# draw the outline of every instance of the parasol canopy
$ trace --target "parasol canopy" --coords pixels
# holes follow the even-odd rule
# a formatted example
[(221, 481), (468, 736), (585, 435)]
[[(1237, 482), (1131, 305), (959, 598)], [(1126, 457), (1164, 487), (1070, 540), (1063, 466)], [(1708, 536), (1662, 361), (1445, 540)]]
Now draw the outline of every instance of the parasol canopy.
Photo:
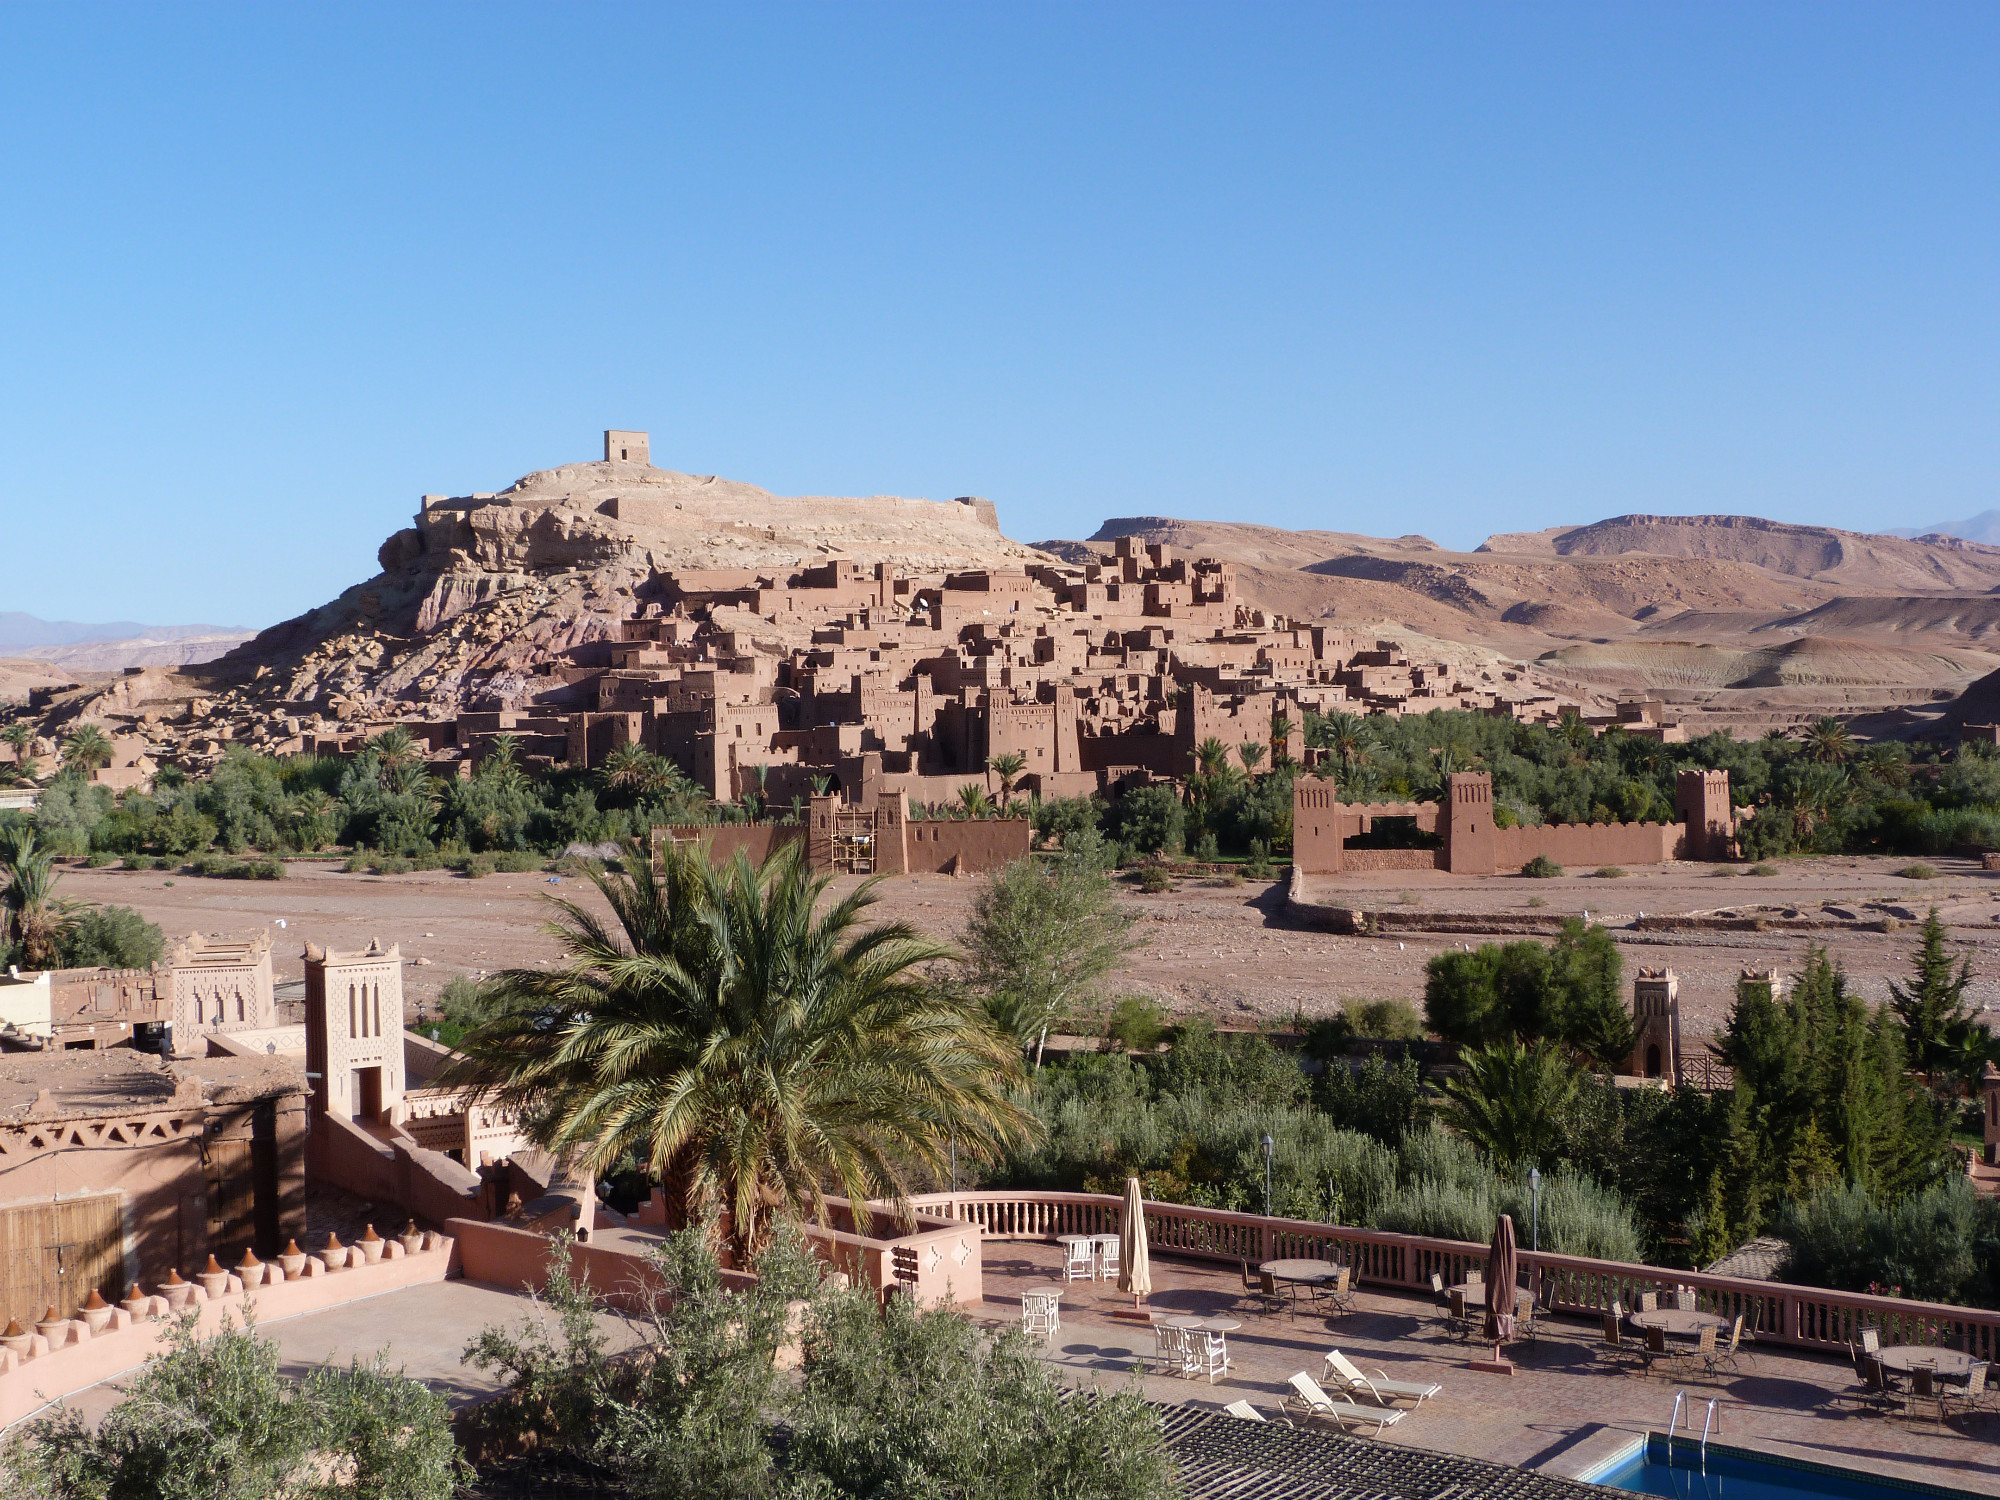
[(1511, 1216), (1502, 1214), (1498, 1218), (1490, 1246), (1486, 1275), (1486, 1301), (1487, 1313), (1485, 1338), (1496, 1343), (1511, 1339), (1518, 1269), (1514, 1228)]
[(1141, 1187), (1137, 1177), (1128, 1177), (1124, 1194), (1120, 1235), (1120, 1267), (1117, 1285), (1119, 1290), (1133, 1293), (1136, 1301), (1143, 1301), (1152, 1286)]

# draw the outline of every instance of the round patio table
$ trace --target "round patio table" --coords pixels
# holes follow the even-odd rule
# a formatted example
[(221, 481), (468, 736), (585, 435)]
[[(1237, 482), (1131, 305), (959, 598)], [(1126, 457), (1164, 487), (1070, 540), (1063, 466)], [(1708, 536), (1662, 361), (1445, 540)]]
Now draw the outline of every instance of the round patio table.
[(1696, 1337), (1705, 1328), (1725, 1329), (1731, 1322), (1718, 1315), (1691, 1309), (1659, 1308), (1652, 1311), (1633, 1312), (1629, 1320), (1639, 1328), (1659, 1327), (1672, 1337)]
[(1160, 1319), (1164, 1325), (1186, 1330), (1226, 1334), (1240, 1329), (1243, 1325), (1237, 1320), (1220, 1316), (1180, 1315)]
[(1900, 1374), (1909, 1374), (1918, 1365), (1931, 1365), (1941, 1378), (1957, 1380), (1965, 1379), (1980, 1361), (1978, 1357), (1961, 1351), (1922, 1346), (1891, 1346), (1880, 1349), (1878, 1356), (1884, 1369)]
[(1332, 1262), (1320, 1259), (1281, 1259), (1263, 1263), (1257, 1268), (1261, 1273), (1270, 1275), (1279, 1280), (1293, 1282), (1315, 1282), (1335, 1278), (1339, 1268)]
[(1019, 1294), (1023, 1297), (1033, 1295), (1047, 1295), (1059, 1298), (1063, 1296), (1065, 1289), (1064, 1285), (1051, 1283), (1034, 1283), (1022, 1287)]

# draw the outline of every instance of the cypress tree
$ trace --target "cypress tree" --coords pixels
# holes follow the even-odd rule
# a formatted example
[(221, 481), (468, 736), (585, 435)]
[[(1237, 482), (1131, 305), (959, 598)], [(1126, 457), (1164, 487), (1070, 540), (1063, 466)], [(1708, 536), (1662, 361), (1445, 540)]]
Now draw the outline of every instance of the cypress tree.
[(1964, 997), (1971, 978), (1971, 960), (1968, 954), (1955, 969), (1945, 947), (1946, 930), (1934, 905), (1926, 917), (1909, 987), (1890, 981), (1891, 1005), (1901, 1024), (1908, 1063), (1924, 1073), (1927, 1084), (1935, 1089), (1940, 1071), (1949, 1071), (1972, 1019)]

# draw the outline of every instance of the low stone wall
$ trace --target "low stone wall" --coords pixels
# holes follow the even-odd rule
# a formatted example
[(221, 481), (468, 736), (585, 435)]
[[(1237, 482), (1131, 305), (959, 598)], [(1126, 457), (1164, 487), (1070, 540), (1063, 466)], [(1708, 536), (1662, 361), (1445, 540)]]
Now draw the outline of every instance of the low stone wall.
[(1340, 855), (1344, 873), (1410, 870), (1433, 870), (1446, 867), (1443, 851), (1427, 849), (1363, 849), (1345, 848)]
[[(94, 1333), (87, 1315), (28, 1335), (21, 1349), (0, 1348), (0, 1427), (11, 1426), (48, 1404), (135, 1368), (166, 1345), (172, 1306), (167, 1294), (154, 1294), (133, 1305), (108, 1309)], [(431, 1233), (414, 1254), (396, 1240), (383, 1241), (380, 1261), (352, 1268), (332, 1269), (322, 1257), (308, 1257), (294, 1279), (248, 1288), (233, 1271), (222, 1278), (213, 1295), (199, 1283), (186, 1287), (181, 1309), (196, 1312), (198, 1330), (205, 1335), (242, 1322), (251, 1311), (260, 1325), (320, 1311), (422, 1284), (442, 1281), (453, 1273), (455, 1246), (450, 1237)]]
[[(802, 1224), (804, 1236), (819, 1258), (848, 1275), (855, 1284), (897, 1290), (924, 1305), (976, 1306), (983, 1301), (983, 1236), (978, 1228), (953, 1217), (917, 1210), (910, 1234), (900, 1233), (891, 1210), (881, 1204), (869, 1205), (870, 1234), (852, 1233), (853, 1218), (847, 1199), (829, 1198), (832, 1227)], [(547, 1276), (549, 1240), (544, 1234), (495, 1223), (453, 1220), (446, 1227), (459, 1240), (465, 1275), (472, 1279), (540, 1289)], [(619, 1306), (633, 1305), (641, 1289), (657, 1290), (658, 1283), (642, 1248), (594, 1239), (576, 1245), (574, 1264), (598, 1291)], [(664, 1228), (663, 1205), (656, 1189), (653, 1202), (639, 1207), (626, 1223), (634, 1227)], [(725, 1285), (749, 1285), (755, 1280), (747, 1271), (725, 1271)]]

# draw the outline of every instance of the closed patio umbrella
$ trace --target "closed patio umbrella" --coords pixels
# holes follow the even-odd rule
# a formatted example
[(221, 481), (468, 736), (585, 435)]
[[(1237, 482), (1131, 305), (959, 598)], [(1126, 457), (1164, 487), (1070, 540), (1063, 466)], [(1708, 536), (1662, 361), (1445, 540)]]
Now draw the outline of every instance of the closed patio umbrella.
[(1518, 1267), (1514, 1228), (1510, 1215), (1499, 1215), (1490, 1247), (1486, 1274), (1486, 1308), (1485, 1338), (1494, 1344), (1493, 1362), (1475, 1364), (1475, 1368), (1511, 1372), (1511, 1362), (1505, 1358), (1500, 1345), (1512, 1338)]
[(1117, 1283), (1119, 1290), (1134, 1293), (1135, 1306), (1142, 1304), (1152, 1287), (1141, 1187), (1137, 1177), (1128, 1177), (1123, 1201), (1120, 1237), (1120, 1269)]

